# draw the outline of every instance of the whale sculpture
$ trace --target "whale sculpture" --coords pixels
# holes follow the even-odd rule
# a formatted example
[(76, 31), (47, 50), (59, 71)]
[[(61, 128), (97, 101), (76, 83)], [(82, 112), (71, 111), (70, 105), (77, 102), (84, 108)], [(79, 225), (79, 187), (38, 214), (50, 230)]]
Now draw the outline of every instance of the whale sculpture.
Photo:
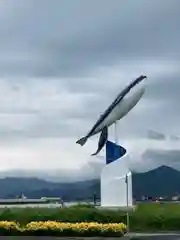
[[(100, 132), (101, 132), (101, 134), (99, 140), (98, 147), (97, 151), (93, 154), (91, 155), (95, 155), (99, 153), (106, 143), (108, 138), (108, 127), (112, 125), (116, 121), (121, 119), (136, 105), (143, 95), (145, 91), (145, 86), (139, 87), (139, 86), (143, 80), (147, 78), (146, 76), (142, 75), (141, 75), (122, 90), (115, 99), (99, 118), (95, 124), (92, 128), (87, 134), (87, 135), (83, 137), (76, 142), (82, 146), (83, 146), (90, 137)], [(133, 89), (133, 94), (130, 94)]]

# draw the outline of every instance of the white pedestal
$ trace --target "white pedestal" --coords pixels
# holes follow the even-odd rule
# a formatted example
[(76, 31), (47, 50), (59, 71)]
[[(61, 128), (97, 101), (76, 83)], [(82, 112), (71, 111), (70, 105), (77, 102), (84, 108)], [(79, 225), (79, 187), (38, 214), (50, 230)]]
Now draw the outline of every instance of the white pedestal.
[[(127, 165), (128, 155), (126, 155), (121, 158), (107, 165), (102, 169), (101, 176), (101, 207), (115, 207), (119, 208), (124, 207), (133, 207), (132, 185), (132, 176), (130, 171), (129, 170)], [(126, 183), (125, 178), (126, 178), (126, 174), (128, 174), (128, 183)], [(128, 203), (127, 201), (128, 198)]]

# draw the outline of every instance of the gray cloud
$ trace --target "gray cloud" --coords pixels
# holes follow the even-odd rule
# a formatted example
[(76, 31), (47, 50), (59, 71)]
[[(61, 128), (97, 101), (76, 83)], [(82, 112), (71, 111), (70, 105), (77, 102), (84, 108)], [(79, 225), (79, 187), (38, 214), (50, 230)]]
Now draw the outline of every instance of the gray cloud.
[(147, 136), (149, 139), (161, 140), (165, 140), (166, 138), (166, 136), (164, 134), (157, 132), (153, 130), (149, 130)]
[(77, 170), (75, 169), (69, 170), (71, 169), (64, 169), (48, 170), (48, 173), (47, 170), (27, 170), (21, 169), (5, 171), (1, 171), (0, 174), (0, 178), (11, 177), (23, 177), (21, 178), (35, 177), (49, 181), (56, 182), (70, 182), (87, 180), (92, 179), (98, 179), (100, 176), (100, 171), (97, 170), (99, 169), (93, 168), (87, 164), (88, 165), (81, 166), (83, 167)]
[[(3, 2), (0, 7), (0, 75), (2, 82), (0, 88), (0, 137), (2, 141), (20, 138), (66, 138), (79, 137), (88, 131), (100, 114), (128, 82), (142, 73), (148, 76), (146, 93), (140, 103), (118, 124), (118, 131), (120, 139), (129, 139), (136, 138), (137, 140), (145, 135), (148, 129), (156, 129), (157, 133), (153, 134), (153, 138), (162, 139), (166, 136), (177, 142), (180, 129), (179, 124), (179, 112), (178, 103), (180, 99), (180, 73), (179, 69), (180, 57), (180, 34), (178, 30), (180, 17), (180, 0), (171, 1), (167, 0), (151, 1), (138, 0), (134, 2), (130, 0), (124, 1), (115, 0), (111, 1), (105, 1), (101, 0), (95, 1), (78, 0), (74, 2), (59, 0), (50, 1), (46, 0), (10, 0)], [(162, 156), (153, 155), (154, 160)], [(167, 155), (172, 159), (172, 155)]]
[[(5, 171), (0, 171), (0, 178), (9, 177), (36, 177), (50, 181), (57, 182), (67, 182), (80, 181), (90, 179), (99, 179), (102, 169), (105, 165), (105, 161), (103, 157), (99, 157), (100, 161), (96, 159), (96, 161), (91, 161), (85, 164), (79, 169), (58, 169), (54, 170), (51, 169), (47, 171), (42, 168), (41, 170), (29, 170), (20, 169)], [(130, 161), (128, 165), (132, 172), (145, 172), (150, 171), (163, 165), (164, 165), (180, 170), (179, 160), (180, 158), (180, 150), (147, 149), (140, 157), (142, 161), (136, 162)]]
[(180, 171), (179, 159), (180, 161), (180, 150), (163, 150), (165, 149), (156, 150), (148, 149), (143, 155), (144, 160), (148, 159), (148, 158), (153, 160), (155, 162), (160, 165), (166, 165), (171, 167), (178, 168)]
[[(176, 25), (179, 20), (180, 2), (176, 0), (171, 3), (166, 0), (152, 1), (145, 4), (142, 0), (137, 1), (133, 3), (129, 0), (125, 2), (115, 0), (111, 2), (99, 0), (100, 1), (78, 1), (70, 4), (66, 1), (54, 1), (50, 3), (48, 0), (42, 1), (19, 0), (15, 3), (10, 0), (8, 4), (4, 3), (7, 14), (3, 14), (3, 20), (6, 24), (1, 23), (0, 28), (1, 38), (0, 42), (1, 56), (0, 67), (2, 75), (9, 75), (52, 76), (74, 76), (88, 70), (96, 69), (98, 65), (113, 65), (116, 61), (123, 65), (140, 60), (158, 59), (162, 61), (169, 59), (179, 61), (179, 45), (180, 35), (177, 30)], [(17, 6), (21, 6), (18, 10)]]
[(172, 141), (178, 141), (180, 140), (179, 136), (173, 135), (166, 135), (162, 133), (152, 130), (149, 130), (147, 133), (147, 138), (150, 139), (154, 140), (163, 141), (168, 139)]
[(178, 136), (173, 136), (175, 135), (171, 136), (170, 135), (170, 139), (174, 141), (179, 141), (180, 139), (180, 137)]

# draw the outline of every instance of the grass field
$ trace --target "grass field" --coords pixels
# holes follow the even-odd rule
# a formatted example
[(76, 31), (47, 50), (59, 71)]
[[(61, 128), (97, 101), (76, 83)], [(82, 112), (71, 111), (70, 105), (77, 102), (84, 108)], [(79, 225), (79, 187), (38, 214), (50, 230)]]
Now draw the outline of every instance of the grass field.
[(137, 205), (137, 211), (135, 212), (139, 213), (154, 214), (154, 213), (163, 214), (175, 214), (179, 213), (180, 215), (180, 202), (155, 202), (153, 203), (141, 203)]
[(130, 213), (130, 221), (131, 227), (133, 230), (140, 231), (152, 231), (156, 230), (161, 231), (180, 231), (180, 203), (170, 203), (166, 202), (168, 203), (142, 203), (138, 205), (136, 210), (134, 213)]

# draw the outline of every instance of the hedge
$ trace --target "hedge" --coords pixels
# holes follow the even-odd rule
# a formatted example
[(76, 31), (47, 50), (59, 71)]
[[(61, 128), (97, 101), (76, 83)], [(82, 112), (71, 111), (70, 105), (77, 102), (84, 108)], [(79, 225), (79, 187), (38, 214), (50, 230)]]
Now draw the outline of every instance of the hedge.
[(121, 223), (107, 224), (102, 224), (94, 222), (89, 223), (85, 222), (81, 223), (66, 223), (54, 221), (38, 222), (31, 222), (23, 226), (22, 226), (18, 223), (11, 221), (0, 221), (0, 236), (9, 235), (13, 236), (17, 235), (19, 236), (23, 235), (30, 236), (89, 236), (106, 236), (111, 237), (116, 236), (120, 237), (124, 235), (126, 232), (126, 228), (125, 224)]
[(0, 221), (16, 221), (20, 223), (21, 224), (26, 224), (32, 221), (52, 221), (69, 222), (73, 223), (80, 222), (89, 222), (110, 223), (125, 222), (126, 218), (126, 214), (118, 211), (117, 212), (108, 210), (99, 210), (95, 208), (86, 208), (82, 207), (84, 208), (8, 208), (1, 210), (0, 208)]
[[(67, 222), (76, 223), (87, 222), (110, 223), (119, 223), (121, 222), (126, 223), (126, 212), (93, 208), (93, 207), (76, 206), (71, 208), (14, 208), (0, 209), (0, 221), (18, 221), (21, 225), (25, 225), (33, 221), (52, 221)], [(133, 231), (145, 232), (162, 231), (180, 231), (180, 203), (166, 203), (164, 204), (156, 203), (153, 204), (142, 204), (138, 205), (136, 210), (129, 212), (130, 218), (130, 230)]]

